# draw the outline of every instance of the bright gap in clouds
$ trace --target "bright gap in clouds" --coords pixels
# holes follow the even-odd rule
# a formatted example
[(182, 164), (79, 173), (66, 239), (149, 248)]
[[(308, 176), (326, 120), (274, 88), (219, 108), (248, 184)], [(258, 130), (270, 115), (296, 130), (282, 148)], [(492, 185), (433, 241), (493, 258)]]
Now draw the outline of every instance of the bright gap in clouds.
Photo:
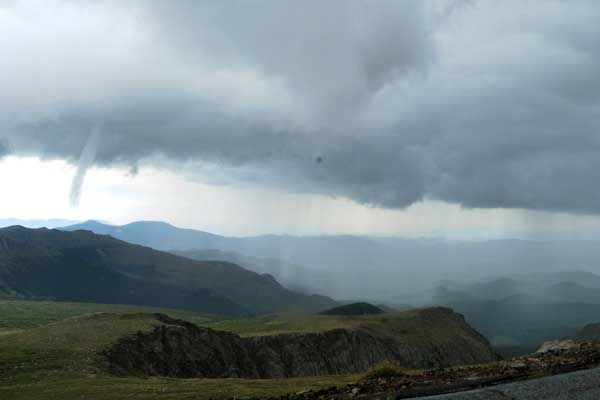
[(320, 195), (288, 193), (251, 185), (211, 185), (187, 179), (184, 174), (151, 168), (142, 168), (135, 177), (125, 168), (93, 168), (89, 170), (80, 204), (78, 208), (70, 207), (69, 194), (72, 178), (76, 171), (75, 167), (63, 161), (51, 161), (28, 157), (6, 157), (0, 163), (0, 180), (4, 188), (0, 201), (1, 217), (27, 219), (62, 218), (76, 220), (96, 219), (121, 224), (137, 220), (162, 220), (178, 226), (199, 229), (221, 234), (242, 236), (273, 233), (278, 234), (335, 234), (419, 236), (453, 239), (525, 238), (536, 239), (562, 238), (581, 239), (589, 238), (600, 232), (600, 219), (596, 217), (532, 211), (499, 209), (464, 209), (457, 205), (433, 201), (424, 201), (402, 210), (391, 210), (366, 206), (344, 198), (333, 198)]

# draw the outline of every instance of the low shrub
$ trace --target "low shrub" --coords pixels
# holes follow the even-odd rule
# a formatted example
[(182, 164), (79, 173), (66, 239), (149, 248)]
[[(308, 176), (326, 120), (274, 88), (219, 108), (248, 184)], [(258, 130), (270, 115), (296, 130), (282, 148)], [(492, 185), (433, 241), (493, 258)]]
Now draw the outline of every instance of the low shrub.
[(385, 361), (379, 364), (370, 369), (363, 377), (364, 380), (373, 380), (381, 378), (390, 378), (406, 376), (406, 370), (394, 363)]

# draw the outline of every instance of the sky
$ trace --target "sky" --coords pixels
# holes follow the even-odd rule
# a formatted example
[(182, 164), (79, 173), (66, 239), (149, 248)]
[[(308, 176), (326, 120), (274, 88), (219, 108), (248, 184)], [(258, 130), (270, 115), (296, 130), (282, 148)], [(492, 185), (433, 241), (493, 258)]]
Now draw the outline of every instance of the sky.
[(483, 238), (498, 237), (594, 237), (600, 230), (600, 9), (595, 1), (382, 1), (133, 1), (0, 0), (0, 139), (1, 217), (95, 219), (121, 223), (142, 219), (158, 220), (229, 235), (269, 233), (313, 234), (326, 233)]

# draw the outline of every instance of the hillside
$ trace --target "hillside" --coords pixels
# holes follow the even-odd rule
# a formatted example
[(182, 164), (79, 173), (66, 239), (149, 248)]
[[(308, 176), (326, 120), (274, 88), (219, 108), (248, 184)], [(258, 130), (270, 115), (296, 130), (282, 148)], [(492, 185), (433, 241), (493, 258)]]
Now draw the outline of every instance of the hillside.
[(323, 327), (315, 332), (293, 332), (241, 337), (234, 333), (199, 326), (161, 314), (126, 314), (98, 313), (73, 317), (47, 325), (4, 336), (0, 346), (0, 382), (28, 370), (42, 368), (75, 370), (81, 373), (117, 373), (121, 375), (156, 375), (178, 377), (223, 377), (268, 378), (341, 374), (361, 372), (384, 360), (394, 361), (407, 368), (420, 368), (479, 363), (496, 360), (486, 340), (470, 328), (459, 315), (447, 309), (425, 309), (395, 314), (346, 318), (320, 317), (331, 325), (335, 319), (337, 327), (333, 329)]
[[(486, 361), (495, 358), (485, 340), (468, 326), (460, 316), (447, 309), (430, 309), (372, 316), (276, 315), (227, 319), (187, 312), (120, 306), (50, 302), (0, 301), (0, 311), (10, 319), (18, 332), (3, 334), (0, 343), (0, 398), (21, 399), (85, 398), (92, 399), (110, 399), (117, 393), (124, 398), (160, 399), (164, 398), (201, 399), (229, 398), (233, 396), (270, 396), (309, 389), (319, 390), (358, 381), (362, 375), (344, 373), (344, 371), (367, 369), (383, 357), (395, 357), (405, 365), (450, 365)], [(242, 374), (248, 364), (262, 379), (178, 379), (159, 377), (149, 379), (138, 375), (203, 376), (253, 376)], [(311, 375), (334, 372), (342, 375), (281, 379), (263, 379), (267, 376)], [(285, 323), (289, 330), (285, 334), (274, 330), (278, 323)], [(236, 352), (232, 360), (232, 343), (250, 353)], [(153, 311), (176, 313), (177, 319)], [(152, 364), (146, 363), (152, 347)], [(221, 369), (226, 360), (229, 367), (241, 367)], [(248, 354), (247, 363), (239, 364), (244, 358)], [(252, 330), (254, 334), (237, 335)]]
[(420, 309), (408, 313), (388, 314), (385, 318), (374, 316), (342, 322), (339, 328), (317, 332), (287, 333), (271, 335), (243, 337), (230, 333), (196, 326), (181, 320), (175, 320), (165, 316), (155, 316), (163, 324), (150, 332), (125, 337), (104, 353), (109, 361), (113, 372), (126, 375), (153, 375), (178, 377), (239, 378), (285, 378), (305, 376), (331, 375), (363, 372), (384, 361), (394, 362), (405, 368), (435, 368), (495, 361), (496, 357), (485, 339), (466, 324), (461, 316), (448, 309)]
[(523, 355), (536, 350), (543, 342), (573, 336), (582, 326), (598, 319), (600, 312), (600, 305), (596, 304), (576, 303), (542, 303), (534, 299), (523, 296), (501, 300), (475, 301), (448, 303), (453, 309), (464, 315), (469, 324), (487, 337), (498, 352), (505, 357), (517, 355)]
[(480, 282), (465, 282), (446, 280), (429, 293), (431, 299), (427, 304), (448, 306), (465, 315), (468, 322), (489, 338), (495, 349), (504, 356), (521, 355), (536, 349), (545, 341), (554, 340), (575, 335), (582, 326), (597, 321), (597, 317), (600, 313), (600, 276), (588, 272), (578, 271), (565, 271), (556, 273), (515, 274)]
[(359, 302), (357, 303), (347, 304), (320, 312), (319, 315), (370, 315), (383, 314), (384, 312), (382, 309), (371, 304), (363, 302)]
[(187, 309), (204, 312), (235, 315), (251, 313), (264, 313), (291, 309), (315, 312), (337, 305), (333, 300), (320, 296), (310, 296), (293, 292), (284, 288), (268, 275), (260, 275), (230, 263), (195, 261), (86, 231), (71, 232), (43, 229), (31, 229), (16, 226), (0, 229), (0, 296), (6, 298), (45, 299), (153, 306)]
[[(279, 282), (289, 289), (310, 294), (328, 295), (328, 288), (332, 288), (337, 278), (314, 269), (310, 269), (273, 256), (277, 253), (278, 247), (269, 248), (259, 243), (256, 250), (256, 239), (227, 237), (191, 229), (178, 228), (164, 222), (150, 221), (139, 221), (120, 226), (110, 225), (95, 221), (84, 222), (60, 228), (65, 231), (88, 230), (98, 234), (109, 235), (124, 241), (149, 247), (159, 250), (167, 251), (180, 256), (201, 261), (222, 261), (236, 264), (254, 272), (272, 275)], [(270, 235), (263, 240), (270, 242)], [(263, 256), (259, 254), (271, 254)], [(263, 238), (257, 241), (262, 242)]]
[(252, 257), (244, 255), (234, 251), (227, 251), (211, 249), (205, 250), (195, 250), (168, 250), (172, 253), (184, 257), (202, 261), (222, 261), (234, 263), (252, 271), (262, 274), (268, 274), (273, 276), (276, 280), (289, 289), (310, 294), (315, 293), (324, 295), (328, 294), (327, 288), (333, 287), (339, 278), (334, 276), (326, 271), (320, 271), (316, 269), (311, 269), (275, 258)]
[[(162, 323), (151, 313), (119, 314), (105, 313), (73, 317), (44, 326), (27, 329), (19, 333), (3, 335), (0, 341), (0, 398), (15, 400), (87, 399), (106, 400), (115, 398), (156, 399), (174, 398), (202, 400), (228, 398), (234, 395), (239, 396), (275, 395), (311, 389), (321, 389), (355, 381), (359, 377), (352, 375), (281, 380), (185, 379), (177, 380), (170, 378), (116, 377), (107, 372), (108, 366), (101, 352), (113, 345), (121, 338), (136, 332), (150, 332)], [(51, 303), (46, 303), (44, 309), (57, 311)], [(14, 312), (21, 307), (23, 302), (14, 305)], [(61, 303), (55, 305), (60, 311), (65, 309)], [(105, 305), (89, 305), (89, 307), (105, 308)], [(40, 303), (31, 301), (33, 309)], [(28, 317), (28, 313), (21, 313), (22, 318)], [(124, 311), (119, 306), (113, 310)]]
[[(21, 301), (0, 301), (0, 311), (19, 332), (5, 332), (0, 341), (0, 397), (15, 400), (85, 399), (104, 400), (118, 398), (163, 399), (169, 398), (207, 400), (239, 398), (272, 399), (280, 395), (281, 399), (364, 398), (388, 398), (392, 390), (396, 399), (438, 394), (586, 368), (597, 364), (600, 359), (598, 348), (584, 343), (577, 349), (563, 353), (552, 352), (527, 356), (520, 359), (439, 369), (439, 362), (474, 362), (468, 355), (471, 350), (481, 354), (480, 344), (490, 349), (458, 314), (442, 308), (414, 310), (399, 313), (368, 316), (274, 315), (244, 318), (224, 318), (182, 311), (111, 305)], [(424, 356), (433, 363), (434, 368), (413, 370), (387, 364), (376, 367), (365, 374), (350, 374), (278, 379), (195, 378), (179, 379), (174, 376), (206, 374), (241, 375), (242, 371), (294, 374), (322, 370), (355, 368), (365, 361), (364, 351), (372, 351), (377, 356), (390, 351), (390, 346), (381, 347), (382, 341), (388, 344), (398, 341), (406, 356), (400, 361), (406, 366)], [(250, 353), (237, 353), (229, 365), (239, 367), (246, 354), (251, 356), (240, 368), (223, 370), (222, 362), (231, 356), (227, 343), (237, 344)], [(332, 361), (325, 364), (314, 363), (319, 353)], [(152, 369), (146, 372), (147, 365), (149, 345), (152, 350)], [(116, 352), (121, 360), (111, 358), (110, 352)], [(201, 360), (211, 355), (210, 364)], [(142, 376), (159, 372), (162, 376)], [(241, 337), (227, 332), (244, 333)], [(155, 312), (169, 312), (169, 317)], [(197, 351), (202, 342), (204, 351)]]
[(213, 324), (219, 321), (227, 320), (231, 317), (193, 312), (193, 311), (151, 307), (110, 304), (64, 302), (55, 301), (0, 300), (0, 335), (15, 333), (61, 321), (69, 318), (78, 317), (89, 314), (103, 313), (126, 314), (149, 314), (160, 313), (167, 314), (175, 318), (183, 319), (198, 324)]

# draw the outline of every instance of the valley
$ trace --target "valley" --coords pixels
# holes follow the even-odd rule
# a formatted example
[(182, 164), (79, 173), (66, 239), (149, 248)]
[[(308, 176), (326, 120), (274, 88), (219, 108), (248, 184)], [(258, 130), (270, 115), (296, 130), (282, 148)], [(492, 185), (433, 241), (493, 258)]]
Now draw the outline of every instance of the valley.
[[(285, 265), (276, 259), (257, 258), (233, 252), (193, 250), (164, 252), (88, 230), (30, 229), (16, 226), (0, 229), (0, 362), (0, 390), (18, 399), (33, 395), (28, 388), (43, 396), (110, 398), (109, 388), (143, 398), (167, 398), (171, 390), (182, 398), (201, 387), (206, 399), (242, 394), (258, 398), (301, 392), (318, 393), (340, 387), (342, 399), (346, 390), (381, 390), (366, 379), (386, 362), (409, 373), (409, 383), (399, 380), (387, 385), (400, 393), (403, 385), (419, 385), (437, 371), (448, 371), (448, 378), (462, 388), (495, 382), (512, 367), (497, 360), (533, 353), (544, 341), (570, 337), (596, 342), (593, 322), (597, 322), (600, 277), (584, 271), (504, 276), (487, 280), (458, 281), (446, 279), (412, 297), (409, 293), (391, 298), (383, 296), (380, 303), (337, 301), (326, 296), (310, 294), (310, 288), (289, 289), (260, 268)], [(546, 366), (526, 373), (508, 374), (506, 380), (556, 373), (555, 364), (575, 362), (573, 369), (587, 368), (596, 364), (595, 352), (544, 361)], [(389, 306), (403, 296), (406, 301), (399, 312)], [(144, 243), (149, 232), (141, 231), (135, 239)], [(488, 374), (479, 369), (468, 370), (468, 365), (484, 365)], [(158, 239), (164, 226), (152, 224)], [(466, 377), (453, 368), (471, 372)], [(444, 391), (433, 386), (422, 389)], [(307, 273), (300, 266), (296, 273)]]
[(366, 300), (378, 305), (398, 310), (422, 307), (448, 306), (464, 315), (468, 322), (490, 340), (496, 351), (507, 357), (526, 354), (536, 349), (543, 341), (570, 336), (584, 325), (595, 321), (600, 313), (600, 276), (583, 269), (567, 269), (567, 266), (594, 267), (600, 256), (600, 246), (593, 242), (569, 242), (555, 243), (524, 240), (494, 240), (475, 242), (420, 239), (339, 236), (302, 237), (288, 236), (227, 237), (157, 222), (140, 221), (121, 226), (106, 225), (92, 220), (63, 228), (67, 230), (87, 229), (102, 234), (108, 234), (140, 244), (154, 246), (181, 256), (205, 262), (215, 260), (234, 263), (254, 272), (272, 276), (286, 288), (306, 293), (318, 293), (353, 302)]

